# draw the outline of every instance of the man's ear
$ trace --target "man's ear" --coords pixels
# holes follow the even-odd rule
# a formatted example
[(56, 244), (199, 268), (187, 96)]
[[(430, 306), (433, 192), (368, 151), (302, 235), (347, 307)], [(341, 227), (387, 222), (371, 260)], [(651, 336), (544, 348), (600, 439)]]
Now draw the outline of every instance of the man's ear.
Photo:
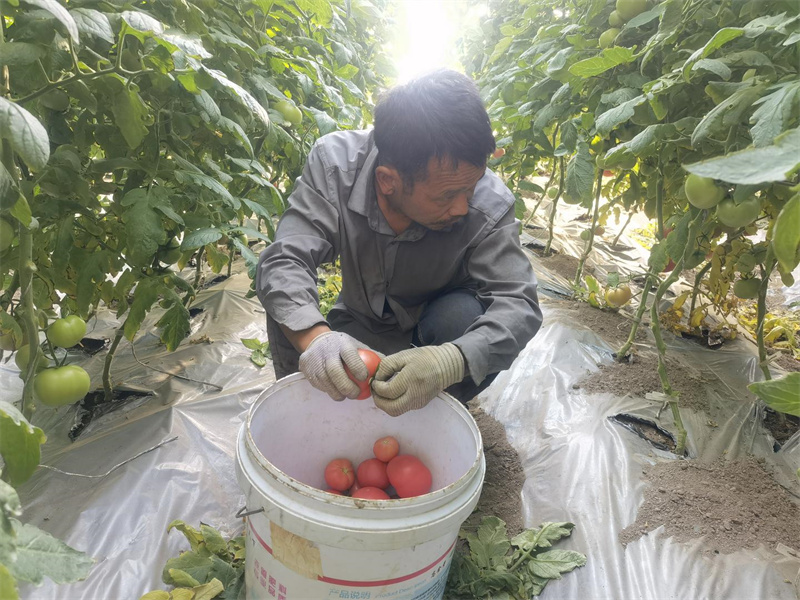
[(402, 187), (402, 178), (395, 168), (387, 166), (378, 166), (375, 171), (376, 180), (378, 187), (378, 191), (385, 196), (391, 196), (400, 191)]

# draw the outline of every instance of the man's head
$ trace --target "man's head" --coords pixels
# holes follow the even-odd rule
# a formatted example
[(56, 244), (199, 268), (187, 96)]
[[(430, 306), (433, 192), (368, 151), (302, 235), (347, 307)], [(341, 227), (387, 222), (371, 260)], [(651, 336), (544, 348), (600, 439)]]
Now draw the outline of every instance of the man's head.
[(375, 111), (374, 137), (379, 153), (379, 165), (376, 170), (376, 189), (392, 211), (431, 229), (442, 229), (467, 214), (467, 204), (479, 179), (483, 176), (487, 158), (496, 148), (489, 119), (475, 84), (466, 76), (451, 70), (440, 70), (392, 89), (381, 99)]

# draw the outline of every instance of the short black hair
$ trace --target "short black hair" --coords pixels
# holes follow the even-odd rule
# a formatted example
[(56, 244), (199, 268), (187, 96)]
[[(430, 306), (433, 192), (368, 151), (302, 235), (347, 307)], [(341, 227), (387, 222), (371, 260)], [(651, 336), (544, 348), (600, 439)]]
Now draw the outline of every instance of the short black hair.
[(489, 156), (496, 148), (490, 120), (475, 83), (468, 76), (443, 68), (391, 89), (381, 98), (375, 110), (374, 137), (379, 153), (379, 164), (393, 166), (410, 185), (426, 177), (428, 164), (431, 158), (451, 158), (456, 164), (463, 160), (475, 166), (484, 166)]

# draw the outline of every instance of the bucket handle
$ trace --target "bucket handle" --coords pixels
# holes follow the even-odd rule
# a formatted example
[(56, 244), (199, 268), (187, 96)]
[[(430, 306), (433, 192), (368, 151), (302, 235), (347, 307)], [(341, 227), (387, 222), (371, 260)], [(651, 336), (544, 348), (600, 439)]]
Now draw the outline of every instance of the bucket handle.
[(250, 515), (257, 514), (264, 511), (264, 507), (255, 510), (248, 511), (246, 505), (239, 509), (235, 515), (235, 518), (242, 518), (246, 517)]

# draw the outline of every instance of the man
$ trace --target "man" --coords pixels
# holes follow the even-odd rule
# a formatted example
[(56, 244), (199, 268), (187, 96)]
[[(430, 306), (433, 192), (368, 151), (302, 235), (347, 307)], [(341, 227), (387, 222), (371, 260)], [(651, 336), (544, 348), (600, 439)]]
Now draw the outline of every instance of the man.
[[(541, 326), (535, 275), (519, 244), (513, 195), (485, 163), (495, 147), (490, 121), (473, 82), (462, 74), (447, 70), (433, 73), (391, 90), (376, 106), (374, 130), (335, 132), (318, 139), (289, 199), (274, 240), (260, 256), (255, 289), (266, 310), (269, 341), (277, 378), (301, 370), (313, 385), (337, 400), (356, 397), (360, 390), (346, 375), (344, 365), (360, 380), (367, 379), (367, 371), (356, 350), (367, 346), (385, 354), (372, 385), (375, 404), (392, 416), (423, 407), (444, 389), (465, 403), (508, 367)], [(316, 285), (317, 267), (341, 258), (342, 290), (326, 321), (320, 312)]]

